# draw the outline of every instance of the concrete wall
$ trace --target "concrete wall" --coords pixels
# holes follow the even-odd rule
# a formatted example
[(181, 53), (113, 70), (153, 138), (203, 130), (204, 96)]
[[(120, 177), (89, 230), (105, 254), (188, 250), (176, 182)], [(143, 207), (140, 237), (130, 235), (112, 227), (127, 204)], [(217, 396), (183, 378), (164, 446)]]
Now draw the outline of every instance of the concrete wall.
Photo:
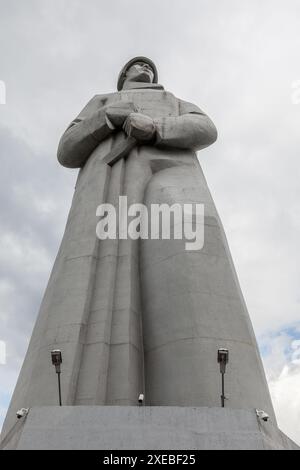
[(161, 407), (92, 407), (55, 407), (33, 408), (24, 422), (23, 429), (18, 441), (7, 443), (6, 449), (31, 450), (131, 450), (271, 450), (300, 450), (297, 446), (269, 422), (265, 423), (258, 421), (254, 410), (238, 410), (215, 408)]

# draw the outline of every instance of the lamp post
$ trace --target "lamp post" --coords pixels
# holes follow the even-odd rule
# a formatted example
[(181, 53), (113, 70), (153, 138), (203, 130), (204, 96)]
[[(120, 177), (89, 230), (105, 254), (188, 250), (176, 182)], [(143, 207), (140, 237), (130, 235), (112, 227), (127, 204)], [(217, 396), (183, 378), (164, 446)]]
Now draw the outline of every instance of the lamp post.
[(221, 405), (223, 409), (225, 406), (225, 398), (226, 400), (225, 393), (225, 389), (224, 378), (226, 370), (226, 365), (228, 364), (229, 358), (229, 353), (228, 349), (224, 348), (220, 348), (218, 351), (218, 362), (220, 365), (220, 370), (222, 378), (222, 386)]
[(55, 367), (56, 372), (58, 376), (58, 381), (59, 401), (59, 406), (62, 406), (61, 391), (61, 382), (60, 378), (61, 374), (62, 354), (60, 350), (53, 350), (51, 353), (52, 363)]

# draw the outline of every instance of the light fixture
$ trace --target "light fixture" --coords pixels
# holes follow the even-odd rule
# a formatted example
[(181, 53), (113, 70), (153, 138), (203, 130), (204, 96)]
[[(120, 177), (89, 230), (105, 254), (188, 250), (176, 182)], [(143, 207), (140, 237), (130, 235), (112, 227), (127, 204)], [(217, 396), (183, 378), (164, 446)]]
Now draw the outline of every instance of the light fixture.
[(138, 400), (139, 406), (143, 406), (144, 405), (144, 401), (145, 397), (144, 394), (140, 394)]
[(58, 376), (58, 381), (59, 401), (59, 405), (62, 406), (61, 391), (61, 382), (60, 377), (61, 373), (62, 355), (61, 351), (59, 350), (53, 350), (51, 353), (52, 363), (55, 367), (56, 372)]
[(228, 349), (224, 348), (220, 348), (218, 351), (218, 362), (220, 365), (220, 372), (222, 376), (222, 390), (221, 401), (221, 405), (224, 409), (225, 405), (225, 401), (226, 397), (225, 396), (225, 392), (224, 377), (226, 370), (226, 365), (228, 364), (229, 360), (229, 353)]

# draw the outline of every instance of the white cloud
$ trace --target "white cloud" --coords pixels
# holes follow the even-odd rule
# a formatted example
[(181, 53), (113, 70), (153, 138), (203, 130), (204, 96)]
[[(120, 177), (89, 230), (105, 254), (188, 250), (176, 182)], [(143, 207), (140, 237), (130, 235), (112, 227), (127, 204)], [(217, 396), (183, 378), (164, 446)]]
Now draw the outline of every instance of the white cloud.
[(279, 426), (287, 435), (300, 445), (300, 396), (299, 392), (300, 388), (300, 339), (294, 340), (292, 334), (282, 332), (275, 335), (266, 336), (263, 341), (265, 352), (264, 362), (272, 398)]

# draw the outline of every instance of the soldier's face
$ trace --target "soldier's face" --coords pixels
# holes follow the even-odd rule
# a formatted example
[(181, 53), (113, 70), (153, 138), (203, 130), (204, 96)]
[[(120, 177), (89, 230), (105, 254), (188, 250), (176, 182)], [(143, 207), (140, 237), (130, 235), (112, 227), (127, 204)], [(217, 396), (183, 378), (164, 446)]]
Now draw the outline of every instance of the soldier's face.
[(132, 81), (144, 82), (148, 83), (152, 83), (154, 79), (154, 73), (151, 67), (146, 63), (140, 62), (131, 66), (128, 70), (126, 74), (126, 79)]

